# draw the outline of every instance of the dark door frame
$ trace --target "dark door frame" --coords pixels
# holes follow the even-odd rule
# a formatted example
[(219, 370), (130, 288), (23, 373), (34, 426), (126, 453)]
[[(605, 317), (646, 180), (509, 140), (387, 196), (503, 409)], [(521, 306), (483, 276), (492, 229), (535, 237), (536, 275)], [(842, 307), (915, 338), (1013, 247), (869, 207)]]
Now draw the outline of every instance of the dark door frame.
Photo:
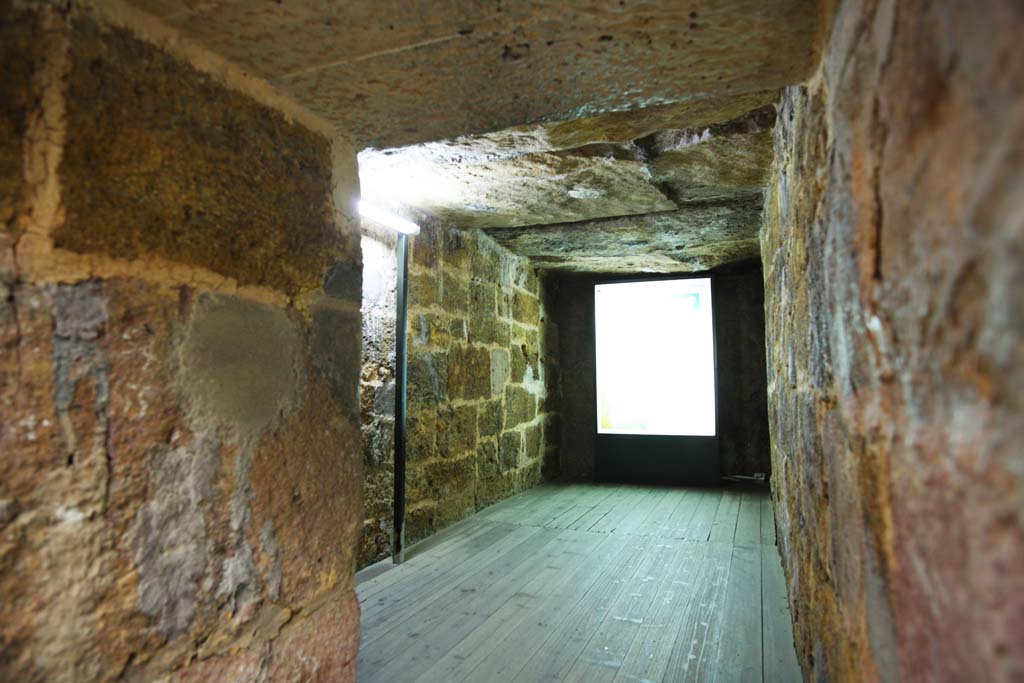
[[(679, 485), (720, 486), (721, 466), (719, 450), (721, 406), (719, 396), (717, 329), (718, 325), (717, 286), (715, 273), (710, 270), (698, 273), (633, 275), (601, 277), (591, 282), (592, 287), (604, 284), (694, 279), (710, 279), (712, 307), (712, 339), (714, 374), (715, 436), (692, 436), (599, 434), (596, 421), (591, 426), (595, 434), (594, 480), (602, 482)], [(594, 344), (594, 393), (592, 397), (596, 417), (597, 406), (596, 317), (594, 290), (590, 289), (590, 302)]]

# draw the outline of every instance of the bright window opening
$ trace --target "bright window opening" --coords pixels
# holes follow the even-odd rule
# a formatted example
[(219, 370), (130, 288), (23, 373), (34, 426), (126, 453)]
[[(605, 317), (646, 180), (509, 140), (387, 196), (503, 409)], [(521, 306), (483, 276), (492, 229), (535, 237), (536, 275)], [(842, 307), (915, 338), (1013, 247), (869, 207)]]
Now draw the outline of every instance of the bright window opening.
[(605, 284), (595, 286), (596, 363), (598, 434), (611, 434), (714, 436), (716, 416), (714, 356), (710, 278), (687, 279)]

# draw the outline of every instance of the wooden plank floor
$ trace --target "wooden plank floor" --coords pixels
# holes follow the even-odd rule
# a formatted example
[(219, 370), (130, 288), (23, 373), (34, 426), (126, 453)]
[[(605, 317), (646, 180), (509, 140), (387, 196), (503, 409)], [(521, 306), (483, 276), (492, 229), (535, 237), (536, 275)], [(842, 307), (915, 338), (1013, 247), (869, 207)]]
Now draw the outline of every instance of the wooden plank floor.
[(411, 548), (405, 563), (396, 567), (378, 565), (360, 573), (356, 585), (362, 609), (362, 639), (356, 676), (360, 682), (441, 681), (699, 681), (787, 683), (800, 680), (782, 569), (776, 547), (772, 501), (765, 490), (691, 489), (588, 484), (546, 484), (505, 500)]

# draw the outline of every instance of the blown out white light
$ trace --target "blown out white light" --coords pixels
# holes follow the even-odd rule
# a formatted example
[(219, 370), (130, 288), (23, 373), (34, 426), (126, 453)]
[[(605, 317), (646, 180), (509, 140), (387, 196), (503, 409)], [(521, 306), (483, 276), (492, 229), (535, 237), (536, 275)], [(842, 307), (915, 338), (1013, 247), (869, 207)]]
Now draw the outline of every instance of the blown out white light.
[(408, 220), (377, 207), (364, 201), (360, 200), (358, 203), (358, 208), (360, 215), (380, 224), (402, 233), (413, 235), (420, 233), (420, 226)]

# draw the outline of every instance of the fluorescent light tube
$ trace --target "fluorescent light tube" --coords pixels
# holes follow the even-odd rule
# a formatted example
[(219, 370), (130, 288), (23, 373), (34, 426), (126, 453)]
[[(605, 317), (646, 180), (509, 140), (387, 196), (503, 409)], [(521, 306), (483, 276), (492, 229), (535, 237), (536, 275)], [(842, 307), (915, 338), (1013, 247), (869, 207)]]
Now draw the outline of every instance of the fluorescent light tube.
[(402, 233), (413, 235), (420, 233), (420, 228), (417, 224), (361, 200), (358, 203), (358, 208), (360, 215), (373, 221)]

